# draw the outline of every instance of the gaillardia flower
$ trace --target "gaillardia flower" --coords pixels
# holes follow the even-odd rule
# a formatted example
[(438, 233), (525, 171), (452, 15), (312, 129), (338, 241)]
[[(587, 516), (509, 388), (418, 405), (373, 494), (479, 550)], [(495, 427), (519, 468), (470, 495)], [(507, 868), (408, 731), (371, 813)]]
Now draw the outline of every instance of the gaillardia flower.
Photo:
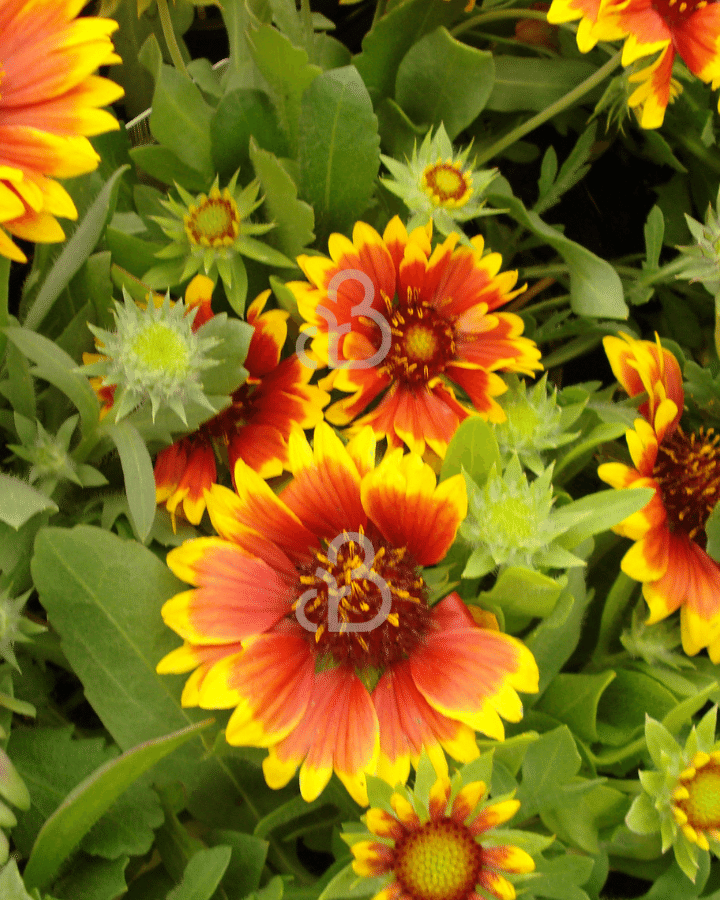
[(268, 233), (275, 225), (251, 222), (249, 217), (263, 202), (257, 199), (260, 185), (257, 179), (242, 189), (237, 188), (238, 171), (221, 192), (217, 176), (208, 194), (194, 197), (176, 183), (180, 202), (171, 197), (161, 203), (173, 217), (153, 217), (172, 242), (156, 253), (157, 258), (169, 261), (153, 267), (141, 279), (150, 286), (163, 289), (179, 283), (201, 270), (211, 278), (216, 271), (221, 278), (231, 305), (238, 315), (243, 313), (247, 292), (247, 275), (242, 255), (267, 265), (292, 268), (296, 265), (277, 250), (257, 240), (253, 236)]
[(71, 196), (54, 179), (74, 176), (95, 170), (100, 160), (87, 138), (120, 127), (112, 115), (101, 108), (121, 98), (123, 90), (112, 81), (92, 74), (98, 67), (120, 62), (109, 37), (118, 26), (115, 20), (91, 17), (75, 18), (85, 5), (84, 0), (5, 0), (0, 6), (0, 254), (23, 263), (27, 258), (7, 234), (35, 242), (54, 242), (64, 240), (64, 233), (55, 217), (78, 218)]
[(601, 4), (602, 15), (594, 31), (598, 40), (615, 40), (619, 30), (625, 38), (622, 59), (623, 65), (627, 66), (642, 58), (660, 54), (642, 70), (631, 75), (629, 80), (641, 83), (628, 100), (630, 106), (639, 110), (640, 125), (644, 128), (656, 128), (662, 125), (666, 107), (681, 88), (672, 78), (673, 65), (676, 55), (680, 57), (692, 73), (715, 89), (720, 86), (720, 5), (714, 0), (638, 0), (608, 0)]
[(368, 839), (361, 833), (346, 837), (355, 858), (351, 866), (358, 876), (385, 878), (385, 885), (373, 900), (481, 900), (488, 895), (499, 900), (515, 900), (515, 886), (504, 876), (509, 873), (524, 874), (535, 870), (534, 859), (519, 847), (493, 842), (492, 829), (512, 818), (520, 806), (519, 800), (507, 799), (492, 804), (482, 803), (488, 789), (483, 781), (472, 781), (462, 786), (459, 772), (451, 782), (446, 776), (437, 777), (426, 798), (420, 796), (423, 790), (416, 788), (414, 794), (400, 787), (390, 798), (389, 808), (371, 807), (364, 816), (368, 831)]
[(699, 854), (711, 852), (720, 858), (720, 743), (715, 737), (717, 710), (717, 705), (706, 713), (697, 727), (693, 726), (683, 748), (661, 723), (647, 716), (645, 730), (648, 751), (657, 770), (638, 772), (643, 791), (634, 801), (625, 822), (631, 830), (639, 834), (661, 833), (663, 853), (673, 846), (676, 862), (691, 881), (695, 881)]
[(292, 427), (312, 428), (322, 421), (322, 409), (330, 400), (329, 395), (318, 387), (308, 384), (313, 371), (302, 364), (296, 354), (280, 362), (280, 354), (286, 338), (288, 313), (281, 310), (262, 312), (270, 294), (269, 290), (260, 294), (248, 309), (247, 320), (254, 330), (244, 364), (249, 376), (231, 395), (232, 404), (191, 434), (159, 452), (155, 465), (156, 496), (158, 504), (164, 502), (174, 521), (177, 509), (181, 504), (185, 518), (193, 524), (199, 524), (205, 509), (205, 491), (217, 480), (216, 449), (227, 448), (230, 470), (234, 474), (236, 460), (242, 459), (263, 478), (278, 476), (289, 465), (288, 438)]
[[(382, 237), (370, 226), (359, 221), (354, 228), (352, 242), (340, 234), (332, 234), (329, 241), (330, 260), (319, 256), (300, 256), (297, 262), (310, 282), (290, 282), (301, 315), (315, 332), (311, 348), (321, 362), (335, 368), (322, 384), (352, 394), (330, 406), (325, 417), (335, 425), (348, 425), (374, 401), (382, 397), (373, 410), (353, 423), (352, 434), (369, 424), (377, 437), (386, 437), (391, 448), (404, 444), (421, 454), (427, 445), (441, 457), (460, 422), (474, 413), (497, 423), (506, 416), (494, 398), (507, 389), (497, 370), (530, 374), (541, 368), (540, 353), (533, 341), (521, 336), (524, 326), (520, 316), (495, 311), (520, 292), (512, 290), (517, 278), (517, 272), (499, 273), (502, 260), (497, 252), (483, 256), (483, 237), (473, 237), (470, 247), (455, 248), (460, 235), (452, 234), (432, 252), (430, 247), (431, 223), (409, 234), (397, 216), (390, 221)], [(473, 406), (467, 406), (457, 400), (451, 382), (465, 390)]]
[(604, 13), (608, 0), (552, 0), (547, 16), (548, 23), (559, 24), (580, 19), (576, 37), (579, 50), (583, 53), (589, 52), (596, 45), (599, 40), (614, 40), (626, 37), (625, 33), (613, 21), (608, 21)]
[(222, 648), (240, 643), (243, 649), (225, 654), (204, 673), (195, 701), (204, 709), (234, 708), (225, 731), (228, 743), (269, 748), (263, 767), (267, 783), (276, 789), (288, 783), (300, 765), (300, 791), (308, 802), (320, 795), (335, 770), (357, 803), (367, 804), (366, 774), (377, 772), (395, 783), (404, 779), (424, 748), (438, 768), (446, 767), (443, 748), (462, 762), (478, 756), (475, 729), (501, 740), (504, 732), (500, 716), (518, 722), (523, 708), (515, 690), (537, 691), (538, 673), (533, 656), (516, 638), (477, 626), (456, 593), (431, 608), (421, 567), (434, 565), (444, 557), (466, 512), (465, 485), (460, 475), (436, 485), (435, 475), (419, 455), (393, 451), (376, 467), (376, 441), (370, 428), (363, 430), (346, 447), (326, 423), (316, 427), (313, 450), (299, 427), (290, 434), (289, 455), (294, 478), (278, 495), (241, 459), (235, 465), (236, 493), (214, 484), (206, 494), (208, 513), (219, 536), (194, 539), (169, 552), (168, 565), (179, 578), (196, 586), (167, 601), (162, 610), (164, 620), (187, 642), (182, 654), (161, 660), (158, 671), (181, 673), (196, 667), (197, 647)]
[(684, 400), (680, 368), (673, 354), (658, 345), (626, 336), (604, 338), (605, 349), (616, 377), (631, 397), (646, 392), (649, 398), (640, 406), (640, 416), (626, 435), (633, 466), (610, 462), (600, 466), (597, 474), (615, 488), (652, 487), (656, 494), (644, 508), (616, 526), (614, 531), (635, 541), (620, 565), (628, 576), (643, 583), (643, 594), (650, 608), (649, 624), (660, 621), (680, 608), (683, 650), (693, 656), (706, 646), (714, 663), (720, 661), (720, 565), (705, 552), (707, 540), (705, 525), (720, 496), (720, 448), (714, 431), (702, 428), (696, 433), (687, 433), (679, 426)]
[(467, 162), (470, 146), (456, 154), (444, 127), (441, 123), (434, 135), (429, 130), (419, 150), (415, 144), (411, 159), (405, 164), (385, 155), (380, 157), (394, 178), (380, 179), (387, 189), (401, 198), (413, 215), (406, 227), (411, 231), (418, 226), (423, 226), (431, 219), (442, 234), (447, 235), (456, 230), (455, 223), (467, 221), (482, 215), (494, 214), (496, 210), (484, 210), (483, 193), (497, 174), (497, 169), (474, 171)]

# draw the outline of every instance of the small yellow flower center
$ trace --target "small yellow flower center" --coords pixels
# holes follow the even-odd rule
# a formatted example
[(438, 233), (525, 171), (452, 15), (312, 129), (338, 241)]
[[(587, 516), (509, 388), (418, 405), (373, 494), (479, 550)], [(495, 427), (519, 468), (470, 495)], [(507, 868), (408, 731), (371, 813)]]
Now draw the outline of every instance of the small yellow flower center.
[(439, 162), (428, 167), (424, 170), (421, 182), (423, 188), (435, 205), (451, 208), (457, 208), (466, 204), (472, 195), (472, 178), (468, 176), (455, 164)]
[(147, 369), (170, 376), (181, 377), (187, 373), (189, 367), (190, 355), (188, 348), (180, 335), (170, 327), (160, 322), (153, 322), (143, 329), (132, 344), (132, 349)]
[(482, 849), (465, 827), (448, 818), (428, 823), (409, 834), (396, 845), (394, 869), (395, 876), (409, 900), (466, 900), (474, 891), (482, 866)]
[(446, 364), (455, 357), (455, 346), (454, 333), (451, 323), (429, 305), (410, 298), (404, 307), (394, 307), (389, 299), (385, 297), (392, 339), (391, 347), (380, 369), (387, 372), (393, 380), (399, 380), (408, 386), (420, 386), (444, 370)]
[(200, 195), (198, 203), (188, 208), (188, 214), (184, 218), (186, 233), (192, 245), (207, 247), (220, 247), (231, 246), (238, 237), (241, 219), (236, 202), (227, 188), (221, 192), (216, 189), (211, 190), (210, 196)]
[(683, 532), (704, 549), (706, 545), (705, 526), (712, 510), (720, 498), (720, 435), (714, 434), (712, 428), (705, 430), (702, 426), (697, 434), (687, 434), (678, 426), (669, 439), (660, 445), (652, 476), (659, 482), (662, 499), (668, 518), (668, 525), (672, 531)]
[(689, 798), (675, 802), (677, 806), (685, 813), (689, 824), (696, 830), (720, 829), (720, 764), (713, 762), (698, 770), (692, 780), (682, 782), (689, 794)]
[[(405, 547), (394, 547), (386, 541), (372, 523), (366, 531), (361, 525), (355, 540), (346, 532), (335, 538), (333, 545), (317, 551), (312, 562), (299, 567), (298, 599), (294, 607), (302, 606), (298, 619), (305, 628), (320, 658), (328, 657), (334, 663), (351, 665), (361, 672), (380, 669), (408, 657), (429, 626), (430, 615), (425, 582), (418, 574), (418, 566), (409, 556)], [(369, 630), (360, 630), (357, 626), (371, 623)]]

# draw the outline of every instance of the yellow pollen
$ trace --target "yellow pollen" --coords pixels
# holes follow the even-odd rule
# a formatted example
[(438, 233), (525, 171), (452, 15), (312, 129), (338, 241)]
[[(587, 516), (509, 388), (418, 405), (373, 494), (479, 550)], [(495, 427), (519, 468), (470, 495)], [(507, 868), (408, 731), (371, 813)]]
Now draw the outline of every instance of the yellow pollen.
[(482, 850), (466, 828), (447, 818), (429, 822), (409, 834), (396, 845), (394, 869), (395, 875), (405, 895), (416, 900), (466, 900), (473, 892), (482, 867)]
[[(687, 792), (687, 797), (676, 800), (673, 811), (677, 810), (681, 817), (675, 816), (678, 825), (690, 827), (698, 836), (707, 830), (720, 828), (720, 766), (705, 753), (698, 753), (695, 758), (700, 757), (701, 765), (692, 779), (684, 779), (683, 786)], [(701, 843), (695, 838), (694, 843)]]
[(431, 329), (421, 325), (415, 325), (410, 328), (405, 336), (404, 342), (405, 348), (409, 356), (415, 359), (423, 361), (431, 359), (437, 350), (438, 343), (437, 339)]

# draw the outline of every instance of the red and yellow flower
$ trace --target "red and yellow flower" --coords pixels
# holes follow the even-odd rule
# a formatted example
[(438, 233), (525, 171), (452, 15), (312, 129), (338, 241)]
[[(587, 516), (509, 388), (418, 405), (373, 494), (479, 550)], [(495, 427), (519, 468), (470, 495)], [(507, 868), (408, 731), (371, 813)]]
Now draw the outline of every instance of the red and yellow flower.
[(119, 25), (112, 19), (85, 17), (76, 19), (86, 0), (5, 0), (0, 6), (0, 255), (24, 263), (26, 257), (9, 235), (36, 242), (62, 241), (65, 235), (55, 216), (76, 219), (78, 214), (69, 195), (55, 179), (76, 176), (96, 169), (100, 159), (87, 138), (120, 127), (111, 114), (99, 108), (118, 100), (124, 91), (112, 81), (91, 74), (100, 66), (122, 62), (114, 52), (110, 36)]
[[(288, 314), (280, 309), (263, 312), (270, 290), (260, 294), (248, 309), (246, 318), (254, 330), (244, 365), (249, 374), (244, 384), (233, 392), (231, 405), (196, 430), (159, 453), (155, 465), (156, 497), (158, 504), (165, 504), (174, 521), (179, 506), (189, 523), (199, 524), (205, 509), (205, 491), (217, 481), (215, 448), (227, 448), (230, 470), (234, 474), (236, 460), (242, 459), (263, 478), (278, 477), (288, 465), (288, 437), (292, 427), (312, 428), (322, 420), (322, 411), (331, 398), (325, 391), (308, 383), (313, 371), (304, 366), (295, 354), (281, 361), (280, 354), (286, 338)], [(205, 276), (196, 276), (193, 283), (200, 279), (213, 285)]]
[(516, 799), (480, 806), (487, 789), (484, 781), (471, 782), (463, 786), (454, 796), (449, 779), (441, 775), (430, 790), (427, 816), (415, 810), (423, 805), (410, 802), (405, 794), (398, 791), (391, 796), (390, 804), (394, 814), (383, 808), (370, 808), (365, 816), (368, 831), (379, 840), (360, 840), (352, 845), (353, 869), (358, 875), (368, 877), (387, 877), (388, 883), (372, 900), (484, 900), (477, 888), (499, 900), (515, 900), (515, 887), (504, 875), (509, 873), (524, 874), (535, 870), (534, 860), (526, 851), (511, 845), (487, 845), (487, 839), (492, 837), (492, 829), (513, 818), (521, 803)]
[(712, 661), (720, 662), (720, 565), (705, 552), (707, 540), (705, 526), (712, 510), (720, 498), (720, 437), (709, 429), (687, 434), (679, 424), (684, 401), (680, 368), (674, 356), (660, 345), (623, 336), (604, 338), (605, 349), (616, 377), (631, 397), (646, 392), (649, 398), (640, 406), (640, 417), (626, 435), (633, 466), (610, 462), (599, 467), (598, 475), (615, 488), (652, 487), (656, 494), (644, 508), (616, 526), (615, 531), (636, 541), (622, 560), (622, 570), (643, 585), (643, 594), (650, 608), (650, 625), (681, 609), (682, 648), (691, 656), (707, 646)]
[[(472, 414), (498, 423), (506, 418), (495, 398), (507, 389), (497, 371), (532, 373), (542, 368), (539, 351), (532, 340), (521, 336), (524, 324), (517, 315), (495, 311), (519, 293), (516, 272), (499, 273), (502, 260), (498, 253), (483, 254), (483, 237), (472, 238), (472, 247), (456, 247), (460, 235), (452, 234), (432, 252), (431, 224), (408, 233), (397, 216), (388, 225), (382, 237), (370, 226), (359, 221), (354, 228), (352, 242), (338, 233), (329, 238), (330, 259), (318, 256), (300, 256), (298, 262), (309, 281), (288, 284), (297, 299), (299, 311), (316, 334), (310, 347), (322, 364), (335, 366), (322, 384), (351, 394), (328, 408), (326, 419), (336, 425), (352, 424), (351, 435), (368, 425), (393, 448), (404, 445), (421, 454), (427, 446), (442, 457), (459, 423)], [(463, 388), (473, 406), (459, 402), (450, 383)], [(380, 397), (378, 405), (360, 419), (355, 419)]]
[(625, 38), (625, 34), (616, 23), (608, 20), (604, 13), (607, 6), (608, 0), (553, 0), (547, 15), (548, 23), (559, 24), (580, 19), (578, 26), (576, 37), (578, 48), (583, 53), (589, 52), (596, 45), (599, 40), (613, 40)]
[[(205, 709), (233, 708), (225, 735), (230, 744), (269, 748), (263, 767), (270, 787), (285, 786), (300, 766), (300, 790), (306, 800), (317, 798), (335, 771), (358, 802), (366, 804), (365, 774), (377, 772), (394, 783), (404, 779), (424, 748), (440, 771), (446, 764), (442, 748), (464, 762), (477, 756), (476, 729), (501, 740), (504, 734), (500, 716), (518, 722), (523, 710), (516, 691), (537, 691), (538, 671), (531, 653), (515, 638), (477, 625), (456, 593), (430, 608), (421, 568), (439, 563), (452, 543), (468, 506), (464, 481), (459, 475), (438, 484), (430, 467), (417, 455), (393, 451), (376, 467), (376, 441), (371, 429), (365, 429), (346, 446), (324, 422), (316, 428), (313, 450), (299, 427), (289, 437), (289, 457), (294, 478), (278, 496), (242, 459), (235, 464), (235, 492), (215, 484), (206, 494), (208, 512), (218, 536), (191, 540), (168, 554), (168, 565), (178, 577), (196, 587), (169, 600), (162, 609), (164, 620), (191, 647), (181, 658), (167, 657), (160, 664), (160, 671), (186, 672), (197, 664), (192, 648), (207, 647), (223, 655), (202, 677), (196, 702)], [(227, 650), (240, 642), (242, 650)]]

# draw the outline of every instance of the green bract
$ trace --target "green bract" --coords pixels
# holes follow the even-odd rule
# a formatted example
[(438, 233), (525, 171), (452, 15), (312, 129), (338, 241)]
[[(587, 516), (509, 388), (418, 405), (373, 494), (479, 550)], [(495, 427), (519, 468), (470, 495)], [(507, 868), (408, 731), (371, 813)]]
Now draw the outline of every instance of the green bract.
[(697, 726), (693, 726), (683, 748), (661, 723), (647, 716), (645, 730), (647, 746), (656, 770), (638, 772), (644, 792), (634, 800), (626, 818), (627, 826), (637, 834), (647, 835), (661, 832), (663, 853), (672, 846), (679, 866), (691, 881), (695, 881), (700, 852), (710, 852), (720, 857), (720, 742), (715, 739), (717, 711), (717, 705), (705, 715)]
[(720, 190), (716, 202), (716, 210), (713, 210), (712, 205), (708, 205), (704, 224), (685, 214), (685, 219), (696, 243), (693, 245), (678, 247), (686, 257), (685, 264), (678, 277), (687, 279), (692, 282), (699, 281), (711, 294), (716, 295), (720, 292)]
[(380, 178), (386, 188), (402, 199), (412, 214), (407, 226), (409, 231), (432, 220), (438, 231), (445, 235), (457, 230), (456, 223), (467, 221), (483, 215), (491, 215), (497, 211), (483, 209), (486, 201), (481, 197), (497, 174), (497, 169), (475, 170), (467, 162), (470, 146), (456, 154), (441, 122), (434, 135), (429, 130), (419, 150), (415, 144), (411, 158), (404, 164), (382, 154), (381, 159), (394, 178)]
[(186, 424), (185, 406), (192, 401), (216, 412), (203, 392), (201, 373), (207, 368), (218, 364), (218, 360), (210, 358), (208, 352), (219, 342), (217, 337), (203, 337), (203, 327), (194, 334), (192, 326), (196, 311), (187, 311), (182, 300), (171, 306), (169, 292), (160, 308), (150, 302), (143, 311), (124, 290), (124, 303), (115, 303), (116, 330), (112, 332), (90, 325), (104, 358), (83, 368), (85, 374), (103, 376), (102, 386), (116, 386), (113, 410), (116, 420), (120, 420), (146, 400), (150, 399), (153, 420), (161, 408), (168, 407)]

